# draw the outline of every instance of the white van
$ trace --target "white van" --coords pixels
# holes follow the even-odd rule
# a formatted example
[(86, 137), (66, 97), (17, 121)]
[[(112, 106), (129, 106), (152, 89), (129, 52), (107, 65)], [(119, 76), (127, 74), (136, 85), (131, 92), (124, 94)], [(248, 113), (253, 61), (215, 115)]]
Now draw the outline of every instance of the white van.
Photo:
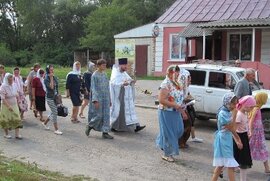
[[(206, 120), (210, 118), (216, 118), (216, 114), (218, 110), (222, 105), (222, 98), (225, 93), (233, 91), (234, 87), (239, 80), (243, 78), (245, 72), (244, 68), (235, 67), (219, 65), (207, 64), (183, 64), (178, 67), (187, 69), (191, 75), (191, 84), (189, 88), (191, 95), (195, 98), (196, 102), (194, 107), (196, 111), (197, 118), (202, 120)], [(265, 131), (266, 138), (270, 140), (270, 90), (262, 89), (258, 83), (258, 81), (255, 81), (253, 87), (253, 96), (259, 91), (265, 91), (268, 95), (268, 100), (267, 104), (262, 107), (262, 114)]]

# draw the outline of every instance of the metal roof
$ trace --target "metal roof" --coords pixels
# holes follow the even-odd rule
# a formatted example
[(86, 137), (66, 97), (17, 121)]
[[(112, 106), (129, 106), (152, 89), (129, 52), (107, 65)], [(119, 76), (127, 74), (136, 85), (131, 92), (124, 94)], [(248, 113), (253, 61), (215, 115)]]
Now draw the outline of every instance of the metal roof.
[(221, 20), (244, 19), (261, 19), (270, 18), (270, 0), (176, 0), (174, 4), (161, 16), (155, 21), (158, 23), (173, 23), (194, 22), (204, 22)]
[(154, 23), (150, 23), (150, 24), (145, 25), (131, 29), (129, 30), (116, 35), (114, 35), (115, 40), (116, 39), (127, 38), (137, 38), (148, 37), (152, 37), (152, 31)]
[[(199, 37), (203, 36), (203, 29), (199, 27), (197, 27), (201, 25), (201, 23), (191, 23), (187, 26), (186, 26), (184, 30), (180, 33), (179, 34), (180, 37), (184, 37), (188, 38), (195, 37)], [(207, 36), (212, 35), (212, 31), (207, 29), (205, 31), (205, 35)]]
[(270, 28), (270, 18), (266, 18), (268, 19), (255, 19), (237, 20), (224, 20), (216, 21), (200, 24), (199, 23), (198, 27), (203, 28), (220, 28), (237, 27), (265, 27), (269, 26)]

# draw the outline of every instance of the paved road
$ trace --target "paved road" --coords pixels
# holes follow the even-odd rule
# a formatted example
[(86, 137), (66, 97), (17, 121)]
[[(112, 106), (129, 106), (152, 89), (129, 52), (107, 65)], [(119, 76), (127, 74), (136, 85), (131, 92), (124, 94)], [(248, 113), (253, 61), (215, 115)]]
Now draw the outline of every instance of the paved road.
[[(211, 166), (212, 160), (212, 150), (213, 134), (216, 128), (215, 121), (202, 122), (198, 120), (196, 124), (197, 130), (197, 135), (205, 139), (205, 143), (189, 143), (190, 148), (182, 151), (176, 163), (168, 163), (160, 159), (161, 153), (155, 146), (155, 139), (158, 132), (158, 126), (156, 110), (152, 109), (136, 108), (141, 123), (147, 125), (146, 129), (139, 133), (113, 133), (115, 140), (103, 140), (100, 133), (91, 131), (91, 135), (88, 139), (84, 134), (84, 129), (87, 121), (83, 119), (81, 124), (72, 124), (68, 118), (59, 118), (59, 126), (64, 134), (61, 136), (54, 135), (52, 131), (45, 131), (40, 123), (34, 118), (30, 112), (27, 113), (22, 132), (24, 139), (21, 141), (13, 140), (6, 140), (0, 137), (0, 148), (6, 156), (28, 162), (35, 162), (42, 168), (62, 172), (69, 175), (82, 174), (103, 180), (118, 181), (126, 180), (130, 181), (137, 180), (143, 181), (144, 180), (172, 181), (176, 180), (185, 181), (209, 181), (212, 174), (213, 167)], [(265, 181), (268, 177), (262, 173), (263, 169), (262, 163), (255, 162), (254, 167), (248, 171), (248, 176), (250, 180)], [(71, 106), (70, 100), (64, 100), (65, 105)], [(2, 129), (0, 135), (4, 135)], [(151, 103), (149, 96), (147, 100)], [(269, 148), (270, 142), (267, 142)]]

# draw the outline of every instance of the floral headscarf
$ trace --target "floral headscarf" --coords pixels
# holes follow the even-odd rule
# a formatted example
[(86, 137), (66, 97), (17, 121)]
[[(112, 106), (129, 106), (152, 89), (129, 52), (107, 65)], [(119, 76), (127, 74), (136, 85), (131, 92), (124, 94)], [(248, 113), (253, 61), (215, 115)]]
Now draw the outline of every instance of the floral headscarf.
[(223, 106), (227, 107), (227, 109), (229, 105), (236, 96), (235, 95), (233, 92), (228, 92), (230, 93), (226, 93), (223, 97)]

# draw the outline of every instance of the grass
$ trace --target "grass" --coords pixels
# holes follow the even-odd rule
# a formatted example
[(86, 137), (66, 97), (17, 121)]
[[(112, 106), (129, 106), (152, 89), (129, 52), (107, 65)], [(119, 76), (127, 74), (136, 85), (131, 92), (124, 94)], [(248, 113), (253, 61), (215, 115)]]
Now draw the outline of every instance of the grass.
[(33, 163), (32, 164), (28, 163), (24, 163), (14, 160), (9, 159), (0, 155), (0, 181), (38, 181), (36, 180), (43, 181), (97, 181), (97, 179), (92, 179), (88, 177), (80, 176), (82, 175), (73, 176), (69, 177), (57, 172), (52, 172), (38, 168), (37, 164)]
[[(55, 70), (55, 74), (58, 79), (59, 83), (59, 90), (61, 94), (65, 94), (65, 90), (66, 76), (72, 69), (71, 67), (65, 67), (57, 66), (57, 64), (54, 68)], [(140, 76), (142, 77), (137, 77), (138, 80), (164, 80), (164, 77), (145, 76), (144, 76)], [(21, 75), (24, 78), (26, 78), (30, 71), (30, 67), (22, 67), (21, 69), (20, 67)], [(13, 67), (5, 67), (7, 73), (8, 72), (13, 72)], [(108, 76), (109, 78), (111, 74), (111, 69), (107, 69), (106, 72)], [(86, 71), (86, 67), (83, 67), (82, 70), (82, 72), (84, 72)], [(45, 66), (43, 66), (41, 67), (45, 69)]]

